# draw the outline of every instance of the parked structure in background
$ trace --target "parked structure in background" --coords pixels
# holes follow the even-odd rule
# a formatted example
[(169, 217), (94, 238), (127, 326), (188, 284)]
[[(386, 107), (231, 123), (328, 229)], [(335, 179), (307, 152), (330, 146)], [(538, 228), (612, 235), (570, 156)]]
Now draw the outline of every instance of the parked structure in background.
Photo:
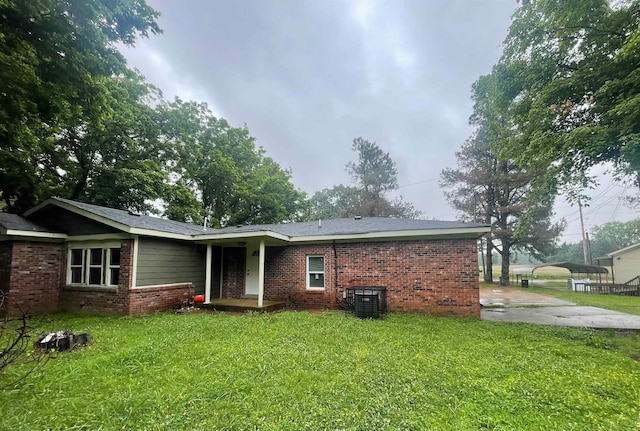
[(605, 256), (597, 258), (598, 264), (610, 266), (612, 270), (612, 276), (613, 282), (622, 283), (627, 283), (632, 282), (640, 276), (640, 242), (632, 245), (609, 253)]

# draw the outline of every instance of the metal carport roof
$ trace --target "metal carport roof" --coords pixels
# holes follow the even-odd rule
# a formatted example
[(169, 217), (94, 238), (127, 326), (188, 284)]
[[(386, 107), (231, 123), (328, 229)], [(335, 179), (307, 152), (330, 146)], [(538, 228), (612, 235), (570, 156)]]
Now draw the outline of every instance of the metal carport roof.
[(558, 262), (554, 263), (546, 263), (534, 266), (533, 271), (539, 268), (551, 266), (564, 268), (569, 270), (572, 274), (576, 273), (581, 274), (608, 274), (609, 272), (607, 268), (599, 266), (591, 265), (581, 264), (570, 262)]

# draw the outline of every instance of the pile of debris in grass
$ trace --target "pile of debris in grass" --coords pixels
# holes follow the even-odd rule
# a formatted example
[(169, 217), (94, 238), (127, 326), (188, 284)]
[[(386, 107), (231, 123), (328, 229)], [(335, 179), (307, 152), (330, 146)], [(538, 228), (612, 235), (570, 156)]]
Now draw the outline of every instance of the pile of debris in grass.
[(48, 334), (40, 338), (35, 344), (37, 348), (48, 350), (63, 351), (72, 349), (78, 346), (85, 346), (91, 344), (91, 338), (88, 333), (74, 334), (67, 331), (56, 331)]

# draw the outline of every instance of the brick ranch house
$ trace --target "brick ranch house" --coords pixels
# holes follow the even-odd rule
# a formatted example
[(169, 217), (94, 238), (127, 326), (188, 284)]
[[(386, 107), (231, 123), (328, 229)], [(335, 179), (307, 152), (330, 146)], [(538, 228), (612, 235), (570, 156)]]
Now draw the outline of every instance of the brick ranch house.
[(490, 230), (486, 225), (455, 222), (378, 218), (337, 219), (287, 224), (252, 225), (214, 229), (53, 197), (21, 215), (0, 213), (0, 288), (3, 294), (2, 313), (44, 313), (60, 311), (115, 315), (137, 315), (179, 307), (195, 294), (205, 294), (205, 303), (221, 298), (256, 298), (259, 307), (266, 301), (286, 301), (288, 307), (303, 309), (338, 309), (347, 288), (357, 286), (386, 286), (388, 311), (479, 317), (479, 272), (477, 260), (477, 239)]

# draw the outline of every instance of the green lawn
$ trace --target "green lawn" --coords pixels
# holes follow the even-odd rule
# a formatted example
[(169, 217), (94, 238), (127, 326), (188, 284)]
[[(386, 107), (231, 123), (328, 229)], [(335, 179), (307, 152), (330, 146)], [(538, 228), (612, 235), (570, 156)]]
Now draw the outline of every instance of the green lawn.
[[(89, 430), (342, 430), (637, 430), (640, 426), (640, 362), (611, 348), (610, 339), (619, 335), (565, 328), (392, 314), (380, 321), (364, 321), (339, 313), (284, 312), (270, 315), (162, 314), (133, 318), (112, 318), (53, 316), (35, 323), (41, 331), (64, 329), (91, 333), (95, 342), (89, 347), (54, 356), (40, 374), (32, 376), (17, 389), (0, 391), (0, 430), (84, 429)], [(12, 366), (0, 378), (0, 383), (21, 370)], [(640, 357), (640, 341), (635, 338), (635, 351)]]

